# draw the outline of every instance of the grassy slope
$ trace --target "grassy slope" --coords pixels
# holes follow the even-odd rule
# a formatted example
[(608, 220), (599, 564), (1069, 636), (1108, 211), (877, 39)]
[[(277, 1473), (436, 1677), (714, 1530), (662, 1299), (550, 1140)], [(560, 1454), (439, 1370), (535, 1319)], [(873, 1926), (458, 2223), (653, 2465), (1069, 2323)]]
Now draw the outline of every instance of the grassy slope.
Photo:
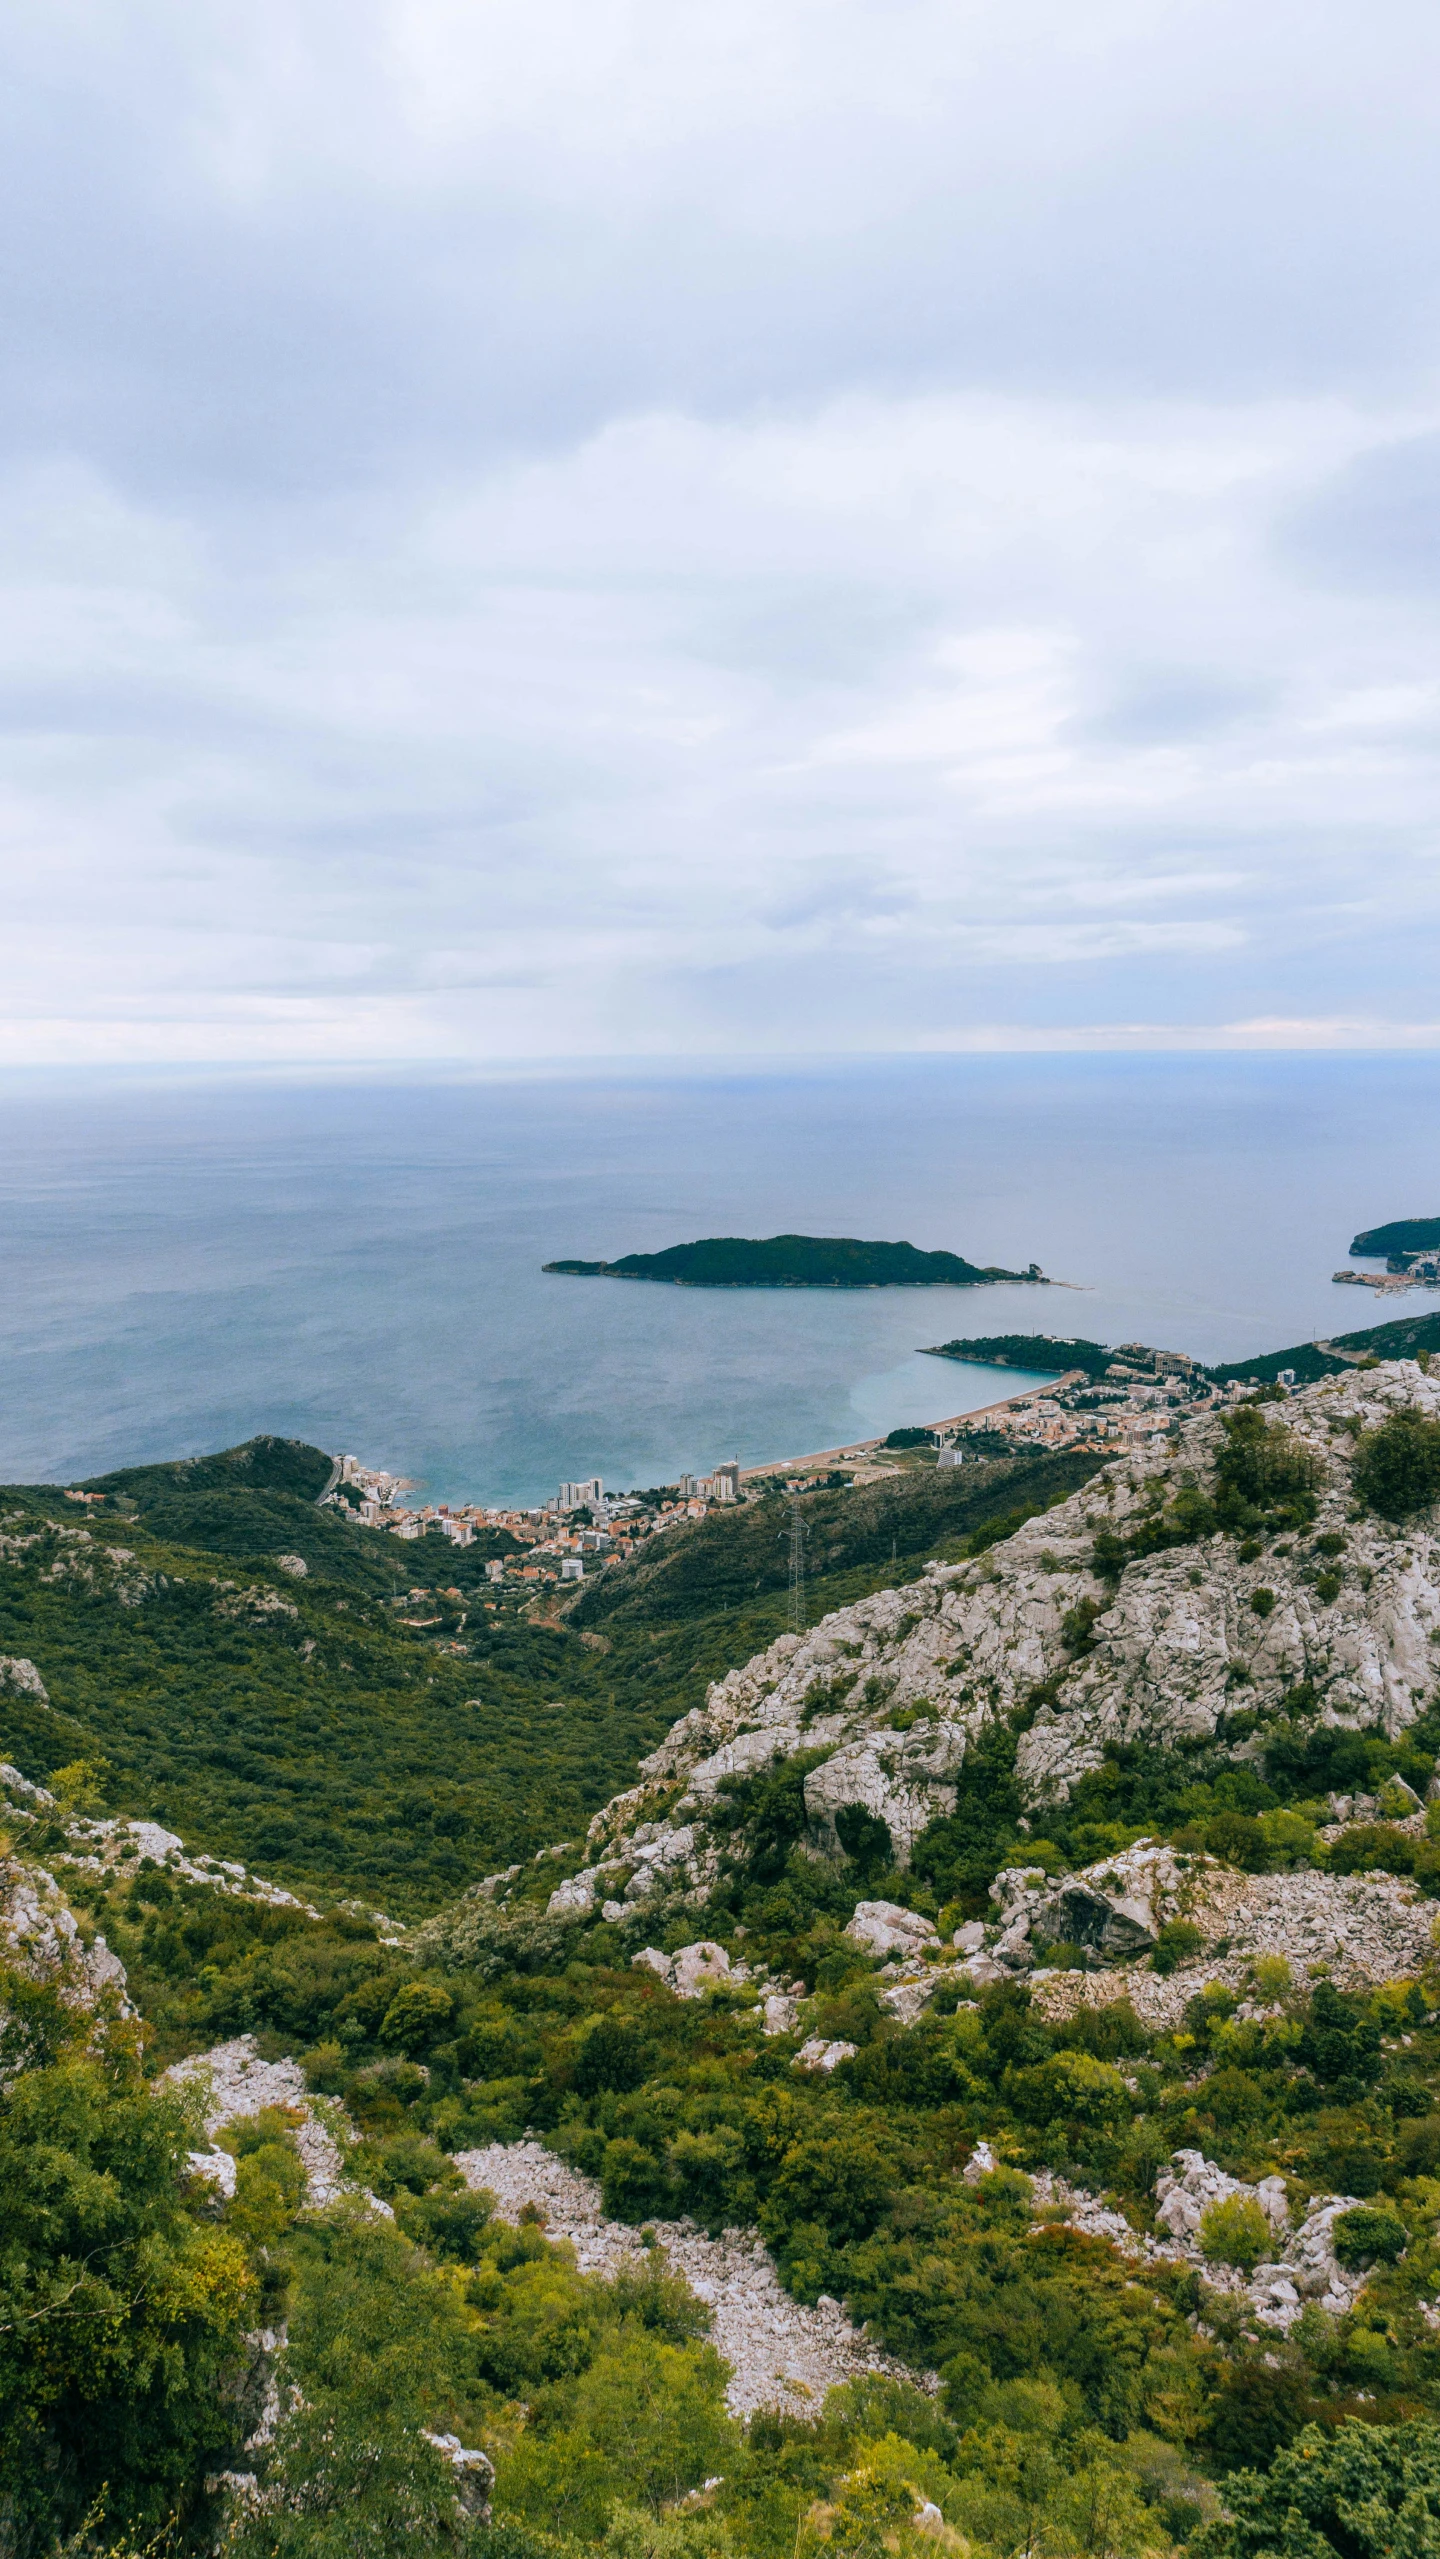
[[(607, 1576), (569, 1625), (534, 1625), (508, 1606), (494, 1619), (468, 1597), (484, 1570), (476, 1554), (363, 1530), (290, 1491), (298, 1470), (287, 1457), (272, 1491), (249, 1469), (137, 1469), (125, 1479), (129, 1516), (95, 1515), (88, 1544), (75, 1506), (44, 1487), (0, 1492), (0, 1651), (36, 1662), (52, 1703), (0, 1694), (0, 1753), (36, 1779), (78, 1756), (109, 1760), (108, 1808), (165, 1821), (190, 1842), (312, 1891), (372, 1895), (402, 1916), (431, 1910), (481, 1875), (582, 1830), (592, 1810), (631, 1779), (636, 1762), (719, 1674), (780, 1632), (788, 1605), (778, 1503), (717, 1515), (668, 1542), (662, 1559)], [(1052, 1499), (1084, 1477), (1085, 1463), (1061, 1458), (910, 1475), (867, 1494), (810, 1496), (813, 1615), (918, 1569), (985, 1520)], [(304, 1554), (309, 1575), (295, 1580), (275, 1566), (277, 1552)], [(428, 1595), (396, 1610), (393, 1595), (415, 1587)], [(134, 1559), (116, 1568), (103, 1561), (112, 1543)], [(441, 1650), (463, 1626), (464, 1658)]]

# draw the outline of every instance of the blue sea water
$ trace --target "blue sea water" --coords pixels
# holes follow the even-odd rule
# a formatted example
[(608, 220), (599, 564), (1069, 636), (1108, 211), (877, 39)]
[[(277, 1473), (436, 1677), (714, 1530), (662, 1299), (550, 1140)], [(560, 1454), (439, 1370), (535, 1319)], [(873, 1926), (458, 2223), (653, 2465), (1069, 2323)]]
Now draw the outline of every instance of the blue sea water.
[[(533, 1500), (574, 1474), (647, 1485), (737, 1454), (750, 1464), (981, 1406), (1014, 1381), (920, 1356), (920, 1346), (957, 1335), (1040, 1329), (1234, 1356), (1440, 1304), (1419, 1294), (1392, 1306), (1330, 1282), (1358, 1225), (1440, 1211), (1436, 1060), (1414, 1057), (1210, 1056), (873, 1060), (778, 1070), (611, 1071), (550, 1077), (443, 1074), (333, 1078), (7, 1076), (0, 1092), (0, 1479), (69, 1481), (116, 1465), (213, 1449), (270, 1429), (404, 1470), (434, 1499)], [(1033, 1260), (1074, 1287), (845, 1293), (697, 1291), (541, 1276), (555, 1256), (610, 1257), (712, 1234), (786, 1231), (899, 1238), (1018, 1268)]]

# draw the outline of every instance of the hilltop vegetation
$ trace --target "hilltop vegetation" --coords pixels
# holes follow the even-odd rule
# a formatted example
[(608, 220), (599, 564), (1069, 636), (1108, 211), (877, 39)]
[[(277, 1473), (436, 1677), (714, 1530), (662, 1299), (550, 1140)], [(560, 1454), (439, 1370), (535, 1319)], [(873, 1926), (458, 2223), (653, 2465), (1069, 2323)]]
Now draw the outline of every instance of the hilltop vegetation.
[(651, 1254), (632, 1254), (614, 1262), (561, 1260), (543, 1265), (545, 1272), (710, 1286), (871, 1288), (885, 1286), (971, 1286), (1001, 1281), (1040, 1281), (1043, 1276), (1033, 1263), (1025, 1272), (977, 1265), (947, 1251), (922, 1251), (909, 1244), (784, 1235), (768, 1239), (710, 1238)]
[(1356, 1234), (1350, 1246), (1350, 1253), (1364, 1257), (1390, 1257), (1440, 1249), (1440, 1218), (1422, 1218), (1396, 1221)]
[[(821, 1491), (800, 1498), (813, 1616), (873, 1588), (904, 1579), (923, 1560), (957, 1555), (980, 1528), (1007, 1531), (1085, 1481), (1100, 1461), (1077, 1450), (1057, 1455), (1024, 1454), (951, 1470), (927, 1470), (852, 1489)], [(789, 1572), (789, 1501), (777, 1491), (740, 1509), (714, 1511), (688, 1531), (651, 1542), (625, 1567), (611, 1571), (587, 1588), (567, 1621), (578, 1628), (618, 1629), (714, 1617), (727, 1624), (733, 1661), (745, 1637), (762, 1622), (755, 1600), (787, 1591)], [(727, 1622), (737, 1613), (745, 1628)]]
[(929, 1354), (988, 1365), (1058, 1373), (1076, 1369), (1095, 1379), (1104, 1375), (1118, 1354), (1105, 1345), (1080, 1337), (1058, 1337), (1042, 1334), (1011, 1334), (997, 1337), (958, 1338), (937, 1346), (928, 1346)]
[(1309, 1385), (1324, 1377), (1343, 1375), (1355, 1362), (1336, 1355), (1345, 1352), (1378, 1360), (1413, 1359), (1440, 1351), (1440, 1312), (1403, 1317), (1383, 1324), (1330, 1337), (1330, 1347), (1322, 1348), (1312, 1341), (1214, 1367), (1207, 1373), (1220, 1384), (1233, 1380), (1256, 1385), (1274, 1383), (1282, 1370), (1293, 1369), (1298, 1385)]

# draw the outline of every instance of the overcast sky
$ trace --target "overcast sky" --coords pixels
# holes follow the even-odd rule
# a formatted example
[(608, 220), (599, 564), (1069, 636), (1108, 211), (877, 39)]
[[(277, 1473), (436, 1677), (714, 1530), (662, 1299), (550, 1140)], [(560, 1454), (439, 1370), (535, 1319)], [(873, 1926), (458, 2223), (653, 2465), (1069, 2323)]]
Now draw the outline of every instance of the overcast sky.
[(0, 41), (0, 562), (7, 958), (0, 1059), (365, 1059), (1124, 1044), (1440, 1044), (1436, 779), (1440, 755), (1440, 15), (1423, 0), (536, 0), (12, 0)]

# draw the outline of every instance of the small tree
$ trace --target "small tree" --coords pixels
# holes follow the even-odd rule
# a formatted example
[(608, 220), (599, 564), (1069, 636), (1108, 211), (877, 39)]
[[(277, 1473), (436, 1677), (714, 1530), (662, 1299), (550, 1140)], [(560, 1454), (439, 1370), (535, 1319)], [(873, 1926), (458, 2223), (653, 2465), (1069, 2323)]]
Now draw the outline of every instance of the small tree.
[(1433, 2559), (1440, 2550), (1440, 2427), (1420, 2420), (1387, 2429), (1348, 2419), (1333, 2432), (1313, 2424), (1274, 2456), (1264, 2476), (1252, 2469), (1238, 2471), (1225, 2483), (1229, 2517), (1202, 2529), (1189, 2546), (1196, 2559), (1260, 2559), (1260, 2554), (1283, 2552), (1292, 2559), (1389, 2559), (1402, 2550), (1408, 2559)]
[(1363, 1435), (1357, 1443), (1353, 1474), (1355, 1492), (1370, 1508), (1395, 1521), (1408, 1517), (1440, 1497), (1440, 1423), (1407, 1409), (1393, 1415), (1376, 1429)]
[(1270, 2224), (1261, 2206), (1250, 2196), (1234, 2195), (1210, 2205), (1200, 2224), (1200, 2243), (1206, 2257), (1249, 2274), (1268, 2255), (1273, 2243)]

